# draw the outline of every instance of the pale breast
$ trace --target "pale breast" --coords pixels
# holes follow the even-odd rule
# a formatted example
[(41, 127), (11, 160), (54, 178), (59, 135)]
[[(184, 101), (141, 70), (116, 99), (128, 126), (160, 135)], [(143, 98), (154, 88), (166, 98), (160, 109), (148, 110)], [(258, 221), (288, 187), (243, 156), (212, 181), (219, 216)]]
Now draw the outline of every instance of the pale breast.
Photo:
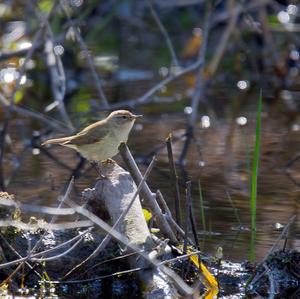
[(110, 134), (100, 141), (92, 144), (78, 146), (77, 149), (83, 157), (91, 161), (101, 161), (106, 160), (113, 157), (118, 154), (118, 148), (120, 144), (123, 140), (125, 142), (127, 141), (128, 133), (127, 136), (117, 136), (123, 138), (117, 138), (114, 134)]

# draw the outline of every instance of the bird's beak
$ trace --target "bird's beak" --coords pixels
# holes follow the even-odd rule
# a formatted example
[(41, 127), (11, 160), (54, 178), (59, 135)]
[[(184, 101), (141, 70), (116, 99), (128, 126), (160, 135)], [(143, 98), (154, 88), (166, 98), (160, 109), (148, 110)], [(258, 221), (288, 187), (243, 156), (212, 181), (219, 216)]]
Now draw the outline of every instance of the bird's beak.
[(132, 118), (135, 119), (143, 117), (143, 115), (132, 115)]

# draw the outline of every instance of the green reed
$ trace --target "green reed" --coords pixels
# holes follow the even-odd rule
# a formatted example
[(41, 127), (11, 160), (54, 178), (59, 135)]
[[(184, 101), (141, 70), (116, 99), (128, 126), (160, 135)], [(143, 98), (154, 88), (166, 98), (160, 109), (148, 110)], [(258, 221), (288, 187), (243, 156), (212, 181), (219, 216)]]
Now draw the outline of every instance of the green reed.
[(200, 203), (200, 207), (201, 217), (202, 227), (205, 232), (206, 230), (206, 225), (205, 214), (204, 203), (202, 190), (200, 180), (199, 178), (198, 183), (199, 195)]
[(255, 146), (253, 154), (252, 168), (251, 185), (251, 197), (250, 201), (251, 209), (251, 226), (252, 230), (256, 230), (256, 219), (257, 197), (257, 186), (258, 170), (260, 153), (261, 133), (261, 123), (262, 101), (262, 90), (260, 90), (260, 94), (258, 103), (257, 112), (256, 125), (255, 142)]

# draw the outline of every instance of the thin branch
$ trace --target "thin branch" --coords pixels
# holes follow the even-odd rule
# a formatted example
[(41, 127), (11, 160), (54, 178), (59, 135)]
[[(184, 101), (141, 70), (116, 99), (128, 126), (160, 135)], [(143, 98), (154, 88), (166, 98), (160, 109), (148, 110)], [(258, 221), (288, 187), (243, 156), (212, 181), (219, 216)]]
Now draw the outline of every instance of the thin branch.
[(264, 267), (266, 271), (266, 275), (268, 276), (269, 284), (269, 295), (268, 299), (274, 299), (275, 297), (275, 280), (269, 267), (265, 264), (262, 266)]
[[(161, 230), (172, 242), (176, 244), (178, 242), (174, 233), (165, 218), (160, 208), (155, 199), (155, 195), (151, 191), (149, 187), (146, 182), (144, 182), (141, 191), (141, 193), (144, 198), (154, 214), (155, 214), (158, 224)], [(125, 143), (121, 143), (119, 147), (119, 151), (123, 159), (126, 164), (133, 179), (138, 186), (141, 181), (143, 177), (130, 151)]]
[(179, 66), (179, 64), (174, 48), (168, 33), (166, 29), (161, 21), (152, 4), (152, 0), (148, 0), (147, 2), (149, 6), (151, 13), (161, 32), (164, 37), (172, 59), (172, 64), (177, 67)]
[(66, 255), (77, 247), (83, 239), (83, 236), (81, 236), (81, 238), (74, 243), (70, 248), (63, 252), (57, 255), (45, 258), (33, 258), (32, 256), (31, 260), (35, 262), (45, 262), (58, 259)]
[(75, 221), (69, 222), (62, 222), (55, 224), (53, 224), (41, 221), (33, 224), (25, 223), (19, 220), (0, 220), (0, 227), (8, 227), (12, 226), (23, 230), (36, 231), (39, 229), (47, 229), (55, 231), (56, 230), (62, 230), (80, 228), (93, 226), (93, 222), (85, 220), (79, 221), (73, 222)]
[[(246, 12), (249, 12), (255, 10), (260, 7), (265, 6), (274, 1), (272, 0), (255, 0), (253, 1), (249, 1), (246, 3), (242, 5), (237, 5), (234, 9), (233, 13), (238, 15), (239, 17), (242, 13)], [(212, 17), (211, 26), (212, 27), (218, 26), (219, 24), (227, 21), (231, 16), (227, 11), (223, 12), (220, 12), (214, 15), (216, 16)]]
[(36, 15), (40, 22), (44, 23), (48, 37), (44, 39), (45, 45), (46, 60), (49, 70), (51, 78), (51, 86), (52, 92), (55, 102), (57, 102), (60, 114), (64, 121), (72, 132), (74, 128), (65, 108), (64, 100), (66, 89), (66, 82), (65, 73), (62, 61), (60, 55), (55, 54), (54, 49), (55, 38), (47, 17), (44, 17), (34, 5), (33, 0), (30, 0), (29, 3), (32, 9)]
[(183, 253), (186, 254), (187, 252), (188, 241), (189, 227), (189, 214), (191, 202), (191, 183), (189, 180), (186, 184), (186, 194), (185, 211), (186, 213), (185, 218), (184, 229), (185, 233), (183, 249)]
[(40, 206), (28, 204), (21, 203), (13, 199), (1, 198), (0, 202), (0, 206), (3, 206), (14, 207), (27, 212), (41, 213), (53, 215), (71, 215), (75, 214), (75, 211), (71, 208), (56, 208), (44, 206)]
[[(69, 131), (66, 126), (62, 123), (39, 112), (30, 110), (28, 108), (22, 107), (18, 105), (18, 106), (13, 105), (11, 108), (12, 111), (17, 113), (23, 116), (30, 117), (48, 125), (50, 127), (60, 132), (64, 133), (68, 133)], [(6, 108), (6, 109), (10, 107), (10, 105), (9, 101), (5, 98), (3, 94), (0, 93), (0, 104), (1, 106)]]
[(88, 229), (82, 232), (78, 232), (80, 233), (76, 236), (54, 247), (40, 252), (32, 255), (32, 257), (37, 257), (42, 256), (46, 254), (57, 250), (83, 237), (92, 230), (90, 229), (92, 228), (88, 228)]
[(215, 73), (226, 50), (228, 43), (229, 39), (233, 32), (236, 27), (237, 22), (239, 14), (238, 12), (234, 10), (235, 5), (235, 1), (234, 0), (230, 0), (228, 3), (228, 13), (230, 17), (227, 25), (223, 32), (213, 57), (209, 63), (207, 67), (208, 73), (211, 78)]
[[(180, 227), (174, 219), (173, 220), (172, 214), (166, 203), (166, 202), (160, 190), (157, 190), (156, 194), (156, 198), (158, 202), (163, 209), (166, 214), (165, 217), (168, 222), (175, 232), (176, 231), (183, 239), (185, 235), (185, 234), (184, 230)], [(189, 239), (189, 242), (192, 243), (192, 241), (193, 240)]]
[(175, 165), (173, 156), (172, 143), (172, 134), (169, 134), (169, 135), (166, 140), (169, 164), (170, 172), (170, 182), (172, 186), (173, 184), (173, 191), (175, 203), (175, 217), (176, 221), (179, 226), (181, 225), (181, 215), (180, 198), (179, 181)]
[(281, 233), (276, 240), (271, 248), (266, 255), (261, 263), (262, 263), (267, 260), (268, 257), (273, 253), (277, 246), (280, 240), (283, 240), (281, 239), (285, 238), (289, 231), (290, 227), (294, 222), (296, 218), (296, 215), (295, 215), (291, 217), (288, 222), (285, 226)]
[(82, 37), (80, 32), (76, 26), (71, 24), (73, 24), (73, 23), (69, 14), (62, 0), (59, 0), (61, 6), (68, 20), (69, 21), (74, 32), (77, 40), (86, 58), (93, 78), (98, 92), (99, 97), (102, 101), (102, 102), (104, 109), (106, 109), (110, 108), (107, 98), (104, 92), (100, 78), (96, 70), (94, 63), (87, 46)]
[(194, 128), (197, 118), (199, 105), (200, 101), (204, 101), (204, 94), (205, 96), (204, 87), (205, 87), (204, 80), (203, 70), (205, 62), (206, 53), (208, 41), (208, 37), (210, 26), (211, 12), (212, 14), (211, 7), (211, 3), (207, 2), (206, 8), (206, 12), (204, 28), (203, 33), (203, 38), (198, 54), (198, 60), (200, 63), (196, 79), (196, 84), (191, 103), (192, 112), (189, 117), (187, 126), (186, 131), (186, 139), (178, 163), (182, 165), (188, 151), (191, 140), (194, 136)]
[(151, 102), (152, 99), (150, 97), (152, 96), (163, 87), (168, 84), (174, 80), (179, 78), (191, 72), (196, 70), (202, 65), (202, 61), (198, 60), (195, 62), (187, 67), (182, 69), (176, 73), (170, 73), (170, 75), (163, 80), (159, 82), (154, 86), (150, 89), (143, 95), (137, 99), (124, 101), (119, 103), (111, 104), (110, 108), (113, 109), (118, 109), (124, 107), (134, 107), (145, 104)]

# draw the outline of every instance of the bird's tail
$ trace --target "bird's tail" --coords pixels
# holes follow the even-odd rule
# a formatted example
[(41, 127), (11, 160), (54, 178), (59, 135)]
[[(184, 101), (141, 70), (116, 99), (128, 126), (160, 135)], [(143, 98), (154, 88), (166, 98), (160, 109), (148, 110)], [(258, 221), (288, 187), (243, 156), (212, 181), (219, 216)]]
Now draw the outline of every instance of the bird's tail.
[(64, 137), (60, 138), (50, 139), (42, 143), (43, 147), (45, 145), (56, 144), (60, 144), (60, 145), (65, 143), (69, 141), (70, 141), (71, 137), (69, 135), (68, 137)]

